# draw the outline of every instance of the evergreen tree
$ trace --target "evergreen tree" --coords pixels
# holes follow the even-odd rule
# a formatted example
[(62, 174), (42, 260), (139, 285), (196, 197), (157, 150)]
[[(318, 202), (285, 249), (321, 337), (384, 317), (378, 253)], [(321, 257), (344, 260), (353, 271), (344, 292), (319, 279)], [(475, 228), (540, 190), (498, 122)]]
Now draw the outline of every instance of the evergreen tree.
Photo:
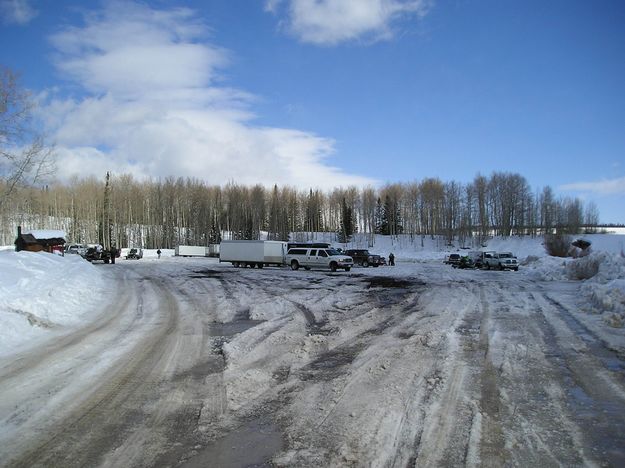
[(393, 202), (390, 197), (386, 196), (383, 206), (380, 199), (378, 199), (378, 203), (376, 207), (376, 215), (379, 210), (379, 221), (376, 225), (376, 232), (383, 235), (397, 235), (403, 233), (403, 225), (402, 225), (400, 208), (398, 204)]
[(269, 211), (268, 228), (268, 240), (279, 240), (281, 236), (280, 233), (280, 223), (281, 209), (278, 188), (275, 184), (271, 196)]
[(378, 197), (376, 202), (374, 216), (374, 225), (376, 234), (385, 234), (388, 230), (388, 224), (386, 220), (385, 222), (384, 211), (382, 205), (381, 199), (382, 198)]
[(352, 236), (356, 230), (356, 225), (352, 208), (347, 205), (345, 198), (343, 198), (341, 205), (341, 214), (340, 225), (339, 229), (337, 233), (338, 241), (341, 243), (346, 243), (350, 242)]

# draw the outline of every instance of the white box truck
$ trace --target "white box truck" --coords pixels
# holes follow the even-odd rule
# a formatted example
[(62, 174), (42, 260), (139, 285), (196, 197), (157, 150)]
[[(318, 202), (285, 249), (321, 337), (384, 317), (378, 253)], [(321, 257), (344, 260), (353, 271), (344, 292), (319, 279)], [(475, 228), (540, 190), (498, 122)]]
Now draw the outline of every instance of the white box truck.
[(219, 262), (229, 262), (236, 267), (245, 267), (247, 266), (260, 268), (271, 265), (282, 266), (284, 265), (287, 248), (287, 243), (280, 241), (237, 240), (233, 241), (222, 241), (220, 245), (219, 254)]
[(175, 247), (175, 256), (181, 256), (185, 257), (196, 256), (204, 257), (208, 255), (207, 247), (203, 246), (196, 246), (180, 245)]

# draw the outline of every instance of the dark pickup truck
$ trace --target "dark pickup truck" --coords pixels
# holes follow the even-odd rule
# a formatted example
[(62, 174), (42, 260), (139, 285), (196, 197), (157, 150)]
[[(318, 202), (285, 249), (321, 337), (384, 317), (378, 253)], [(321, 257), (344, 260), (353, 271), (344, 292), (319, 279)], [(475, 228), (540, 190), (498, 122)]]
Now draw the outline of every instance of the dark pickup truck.
[(376, 267), (385, 264), (384, 260), (381, 256), (369, 253), (369, 251), (365, 249), (352, 249), (344, 251), (345, 255), (352, 257), (354, 265), (359, 265), (363, 267), (371, 266)]

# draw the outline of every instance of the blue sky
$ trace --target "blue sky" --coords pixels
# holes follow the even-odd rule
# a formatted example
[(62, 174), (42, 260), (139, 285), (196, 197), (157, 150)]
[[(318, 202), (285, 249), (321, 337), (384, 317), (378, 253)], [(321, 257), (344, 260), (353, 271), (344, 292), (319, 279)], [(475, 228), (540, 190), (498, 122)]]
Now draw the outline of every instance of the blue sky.
[(625, 1), (556, 1), (292, 0), (122, 1), (0, 0), (0, 62), (21, 73), (23, 83), (41, 99), (40, 115), (57, 149), (60, 178), (89, 171), (100, 178), (106, 170), (152, 176), (193, 176), (218, 184), (233, 180), (241, 183), (288, 184), (303, 188), (408, 182), (429, 177), (468, 182), (476, 175), (502, 171), (521, 173), (536, 191), (549, 184), (560, 196), (576, 196), (597, 204), (602, 222), (625, 222)]

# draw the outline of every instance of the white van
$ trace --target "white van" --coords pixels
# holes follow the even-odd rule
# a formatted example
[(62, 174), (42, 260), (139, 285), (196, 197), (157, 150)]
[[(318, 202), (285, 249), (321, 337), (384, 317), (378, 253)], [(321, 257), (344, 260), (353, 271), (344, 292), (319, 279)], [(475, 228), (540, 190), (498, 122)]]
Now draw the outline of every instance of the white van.
[(308, 270), (311, 268), (328, 268), (333, 272), (339, 269), (343, 269), (349, 272), (353, 264), (353, 260), (350, 256), (343, 255), (338, 251), (332, 248), (323, 248), (313, 247), (309, 248), (299, 247), (295, 247), (288, 250), (286, 257), (286, 262), (293, 270), (297, 270), (301, 266)]

